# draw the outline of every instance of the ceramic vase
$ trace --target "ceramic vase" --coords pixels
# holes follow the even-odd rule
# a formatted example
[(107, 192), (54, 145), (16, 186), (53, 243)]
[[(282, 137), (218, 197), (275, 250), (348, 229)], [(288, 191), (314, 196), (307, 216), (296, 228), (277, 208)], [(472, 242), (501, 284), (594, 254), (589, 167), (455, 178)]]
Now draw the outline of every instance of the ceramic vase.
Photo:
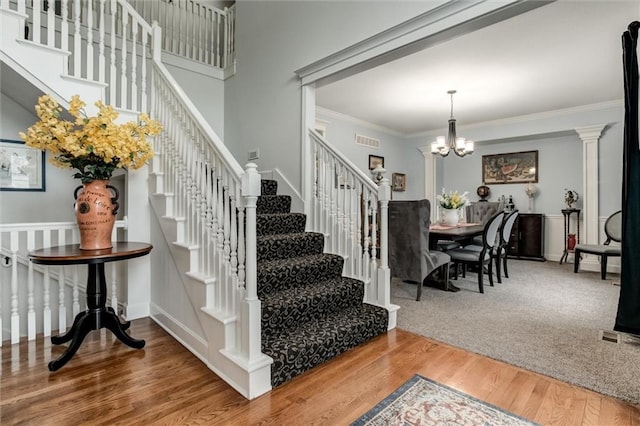
[(454, 226), (456, 226), (459, 222), (459, 210), (457, 209), (442, 209), (442, 217), (441, 221), (443, 225)]
[(112, 248), (112, 232), (115, 224), (117, 211), (119, 206), (118, 202), (119, 194), (116, 188), (110, 185), (108, 180), (95, 180), (77, 187), (74, 193), (75, 203), (74, 207), (76, 218), (80, 233), (80, 250), (99, 250)]
[(574, 250), (576, 245), (576, 234), (568, 234), (567, 239), (567, 249), (570, 250)]

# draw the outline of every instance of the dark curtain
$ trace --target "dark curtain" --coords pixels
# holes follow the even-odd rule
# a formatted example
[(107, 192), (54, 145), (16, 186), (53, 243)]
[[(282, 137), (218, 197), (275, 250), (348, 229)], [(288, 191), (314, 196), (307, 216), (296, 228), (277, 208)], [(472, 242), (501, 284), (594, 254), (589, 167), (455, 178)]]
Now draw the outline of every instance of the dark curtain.
[(639, 111), (638, 100), (639, 83), (637, 49), (638, 30), (640, 26), (640, 22), (635, 21), (630, 24), (627, 31), (622, 35), (624, 78), (625, 106), (623, 166), (622, 205), (621, 286), (616, 321), (614, 330), (633, 334), (640, 335), (640, 262), (638, 258), (640, 251), (640, 152), (638, 128)]

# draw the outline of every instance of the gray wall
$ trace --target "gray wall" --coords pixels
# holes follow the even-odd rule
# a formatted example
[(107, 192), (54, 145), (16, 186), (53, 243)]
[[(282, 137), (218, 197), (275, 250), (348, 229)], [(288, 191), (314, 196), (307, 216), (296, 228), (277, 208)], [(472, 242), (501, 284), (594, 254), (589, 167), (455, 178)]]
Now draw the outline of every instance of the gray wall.
[(227, 80), (225, 90), (225, 143), (241, 164), (247, 163), (249, 149), (260, 148), (262, 157), (256, 162), (261, 170), (278, 167), (300, 191), (301, 167), (301, 87), (294, 71), (427, 10), (435, 4), (431, 2), (395, 2), (391, 8), (387, 2), (341, 2), (338, 8), (334, 2), (316, 1), (295, 2), (287, 1), (243, 1), (237, 3), (236, 51), (237, 55), (237, 73)]
[[(538, 193), (534, 200), (534, 211), (548, 214), (559, 214), (564, 205), (564, 188), (575, 189), (583, 197), (583, 142), (575, 131), (579, 128), (607, 124), (599, 140), (599, 215), (604, 218), (621, 208), (622, 156), (623, 120), (624, 110), (621, 102), (587, 106), (570, 110), (548, 112), (534, 116), (508, 119), (487, 123), (458, 127), (458, 135), (476, 140), (476, 150), (472, 156), (460, 158), (452, 154), (445, 158), (437, 158), (437, 192), (443, 187), (447, 190), (469, 191), (471, 201), (477, 200), (476, 189), (481, 183), (481, 155), (535, 150), (539, 150), (539, 181), (536, 185)], [(513, 195), (516, 207), (523, 211), (528, 210), (528, 200), (524, 192), (525, 184), (490, 185), (491, 194), (490, 201), (495, 201), (501, 195)], [(413, 146), (428, 147), (430, 141), (435, 140), (435, 134), (410, 139)], [(582, 199), (576, 207), (582, 208)]]
[[(79, 182), (71, 177), (74, 172), (70, 169), (61, 169), (51, 165), (47, 162), (45, 166), (46, 192), (0, 191), (0, 222), (7, 223), (39, 222), (46, 221), (75, 221), (73, 210), (73, 192)], [(19, 140), (18, 132), (23, 131), (36, 122), (37, 118), (34, 110), (28, 111), (3, 93), (0, 96), (1, 113), (0, 118), (0, 137), (4, 139)], [(46, 161), (50, 157), (46, 156)]]
[[(407, 145), (405, 138), (370, 124), (331, 113), (327, 114), (321, 110), (316, 114), (317, 118), (326, 122), (326, 139), (371, 178), (368, 166), (369, 155), (383, 156), (385, 160), (386, 177), (391, 181), (392, 173), (404, 173), (406, 177), (406, 191), (392, 191), (392, 199), (397, 200), (422, 198), (424, 191), (424, 162), (423, 157), (417, 150), (413, 152), (412, 147)], [(355, 134), (363, 135), (380, 140), (380, 150), (355, 144)]]
[(166, 67), (182, 88), (186, 94), (198, 109), (220, 138), (224, 139), (224, 81), (193, 71), (173, 65), (165, 64)]

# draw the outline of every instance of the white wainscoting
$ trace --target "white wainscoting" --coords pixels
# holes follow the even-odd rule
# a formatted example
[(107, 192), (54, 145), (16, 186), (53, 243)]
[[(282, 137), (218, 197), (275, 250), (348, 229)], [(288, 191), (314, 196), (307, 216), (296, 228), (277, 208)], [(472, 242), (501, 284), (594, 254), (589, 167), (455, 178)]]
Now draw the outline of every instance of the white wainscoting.
[[(545, 215), (545, 245), (544, 252), (546, 260), (559, 262), (564, 250), (564, 217), (561, 213), (557, 215)], [(583, 259), (580, 263), (580, 270), (593, 271), (600, 271), (600, 264), (598, 256), (588, 255), (583, 255)], [(620, 258), (613, 257), (608, 260), (608, 264), (607, 271), (613, 273), (620, 273)], [(602, 244), (606, 239), (604, 231), (604, 223), (608, 217), (599, 217), (598, 226), (600, 235), (599, 240)], [(576, 233), (577, 228), (575, 215), (571, 216), (570, 233)], [(573, 268), (574, 256), (570, 253), (566, 263), (568, 267)], [(582, 215), (580, 218), (580, 226), (581, 232), (584, 228)], [(619, 243), (612, 242), (613, 246)]]

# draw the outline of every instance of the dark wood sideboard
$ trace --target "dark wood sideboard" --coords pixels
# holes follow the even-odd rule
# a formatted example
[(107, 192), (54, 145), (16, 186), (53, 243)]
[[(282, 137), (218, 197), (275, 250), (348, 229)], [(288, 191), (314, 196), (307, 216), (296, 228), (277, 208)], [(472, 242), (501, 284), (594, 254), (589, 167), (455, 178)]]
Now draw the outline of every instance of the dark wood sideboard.
[(511, 258), (545, 261), (544, 254), (544, 215), (537, 213), (520, 213), (517, 218), (513, 226), (507, 249), (507, 255)]

